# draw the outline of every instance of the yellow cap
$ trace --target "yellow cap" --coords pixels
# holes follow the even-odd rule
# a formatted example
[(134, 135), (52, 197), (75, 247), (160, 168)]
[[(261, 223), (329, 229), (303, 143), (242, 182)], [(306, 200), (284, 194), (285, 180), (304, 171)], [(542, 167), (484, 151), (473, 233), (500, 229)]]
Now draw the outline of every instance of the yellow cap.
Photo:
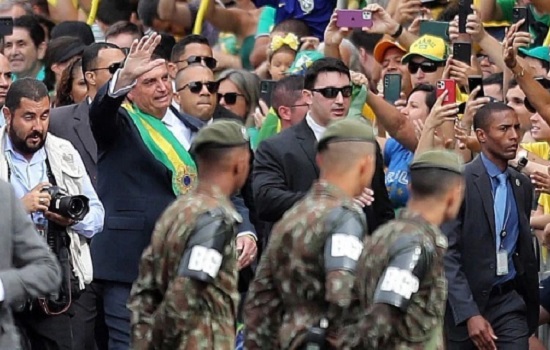
[(414, 56), (420, 56), (432, 61), (437, 62), (443, 62), (447, 60), (448, 54), (448, 46), (444, 39), (435, 36), (429, 35), (424, 35), (416, 40), (411, 46), (408, 54), (403, 57), (402, 62), (407, 63)]

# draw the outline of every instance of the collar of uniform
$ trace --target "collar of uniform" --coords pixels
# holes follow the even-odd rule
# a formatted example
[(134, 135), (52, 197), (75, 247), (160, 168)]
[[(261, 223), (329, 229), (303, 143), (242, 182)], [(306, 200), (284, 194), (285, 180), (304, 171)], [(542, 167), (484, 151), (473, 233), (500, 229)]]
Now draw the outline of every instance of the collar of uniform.
[(212, 185), (209, 192), (199, 191), (197, 187), (192, 191), (197, 194), (204, 196), (213, 198), (217, 200), (224, 209), (228, 210), (228, 214), (232, 216), (235, 220), (235, 221), (240, 223), (242, 222), (242, 218), (239, 213), (235, 210), (233, 205), (230, 200), (221, 190), (218, 186)]
[(313, 184), (312, 191), (313, 195), (321, 195), (328, 196), (343, 200), (345, 202), (354, 203), (352, 198), (339, 188), (338, 187), (323, 180), (320, 180)]
[(396, 216), (396, 219), (405, 219), (417, 221), (420, 224), (426, 225), (426, 226), (430, 227), (432, 232), (433, 232), (436, 245), (441, 246), (439, 247), (447, 248), (447, 241), (446, 237), (437, 226), (429, 222), (420, 214), (416, 212), (410, 210), (405, 208), (399, 210)]

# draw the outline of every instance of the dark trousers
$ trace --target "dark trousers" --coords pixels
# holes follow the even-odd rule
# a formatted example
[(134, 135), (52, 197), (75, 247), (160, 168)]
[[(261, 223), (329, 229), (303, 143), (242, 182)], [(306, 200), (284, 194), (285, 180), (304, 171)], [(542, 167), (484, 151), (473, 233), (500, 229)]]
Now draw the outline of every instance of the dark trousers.
[[(511, 291), (501, 295), (495, 295), (491, 294), (483, 316), (491, 325), (495, 334), (499, 338), (495, 341), (497, 349), (502, 350), (529, 350), (528, 344), (529, 334), (526, 315), (526, 306), (522, 297), (515, 291)], [(447, 341), (447, 350), (478, 350), (470, 339), (462, 342)]]
[(71, 311), (72, 307), (66, 312), (60, 315), (53, 316), (44, 314), (40, 309), (34, 307), (30, 310), (26, 310), (22, 312), (15, 313), (14, 317), (21, 336), (22, 348), (26, 350), (70, 350), (77, 349), (73, 341), (73, 331), (72, 320), (73, 312)]
[(104, 319), (103, 304), (101, 296), (102, 292), (101, 285), (93, 282), (86, 287), (73, 308), (77, 317), (73, 323), (73, 327), (78, 327), (81, 331), (77, 332), (73, 332), (74, 342), (78, 347), (74, 349), (83, 350), (108, 349), (108, 336)]
[[(131, 291), (132, 284), (128, 283), (115, 282), (102, 280), (93, 281), (96, 289), (103, 302), (103, 308), (106, 326), (108, 333), (108, 350), (128, 350), (130, 342), (130, 312), (126, 305)], [(98, 346), (100, 350), (106, 349), (99, 347), (99, 341)]]
[(95, 304), (94, 295), (91, 291), (92, 285), (87, 285), (79, 298), (73, 301), (70, 308), (64, 314), (52, 316), (44, 314), (41, 310), (34, 305), (32, 309), (19, 313), (15, 313), (16, 322), (22, 335), (23, 348), (26, 350), (50, 350), (62, 349), (87, 350), (106, 349), (106, 345), (96, 347), (94, 334), (96, 318), (97, 314)]

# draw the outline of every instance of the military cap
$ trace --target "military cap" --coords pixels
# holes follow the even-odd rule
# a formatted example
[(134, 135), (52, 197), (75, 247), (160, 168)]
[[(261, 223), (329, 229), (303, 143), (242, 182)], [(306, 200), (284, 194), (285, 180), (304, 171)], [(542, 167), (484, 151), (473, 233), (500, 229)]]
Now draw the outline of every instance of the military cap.
[(194, 140), (191, 147), (191, 153), (196, 153), (204, 148), (224, 148), (240, 146), (247, 144), (249, 141), (249, 137), (246, 128), (241, 124), (235, 121), (229, 120), (218, 120), (200, 130)]
[(320, 151), (326, 148), (328, 144), (338, 142), (376, 142), (373, 129), (367, 122), (355, 119), (344, 119), (332, 123), (328, 126), (320, 139), (318, 143), (318, 150)]
[(453, 172), (458, 174), (462, 174), (463, 168), (463, 161), (461, 157), (456, 153), (451, 151), (443, 150), (430, 150), (417, 155), (414, 159), (410, 166), (410, 170), (425, 169), (439, 169), (448, 171)]

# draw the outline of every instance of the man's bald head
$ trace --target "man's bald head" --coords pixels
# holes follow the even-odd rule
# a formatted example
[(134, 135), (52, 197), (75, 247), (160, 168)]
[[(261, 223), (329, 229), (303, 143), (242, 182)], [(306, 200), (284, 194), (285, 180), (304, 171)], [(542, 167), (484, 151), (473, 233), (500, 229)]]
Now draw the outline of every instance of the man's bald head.
[(12, 81), (12, 75), (9, 62), (6, 56), (0, 53), (0, 107), (4, 106), (6, 95), (8, 90), (11, 85)]

